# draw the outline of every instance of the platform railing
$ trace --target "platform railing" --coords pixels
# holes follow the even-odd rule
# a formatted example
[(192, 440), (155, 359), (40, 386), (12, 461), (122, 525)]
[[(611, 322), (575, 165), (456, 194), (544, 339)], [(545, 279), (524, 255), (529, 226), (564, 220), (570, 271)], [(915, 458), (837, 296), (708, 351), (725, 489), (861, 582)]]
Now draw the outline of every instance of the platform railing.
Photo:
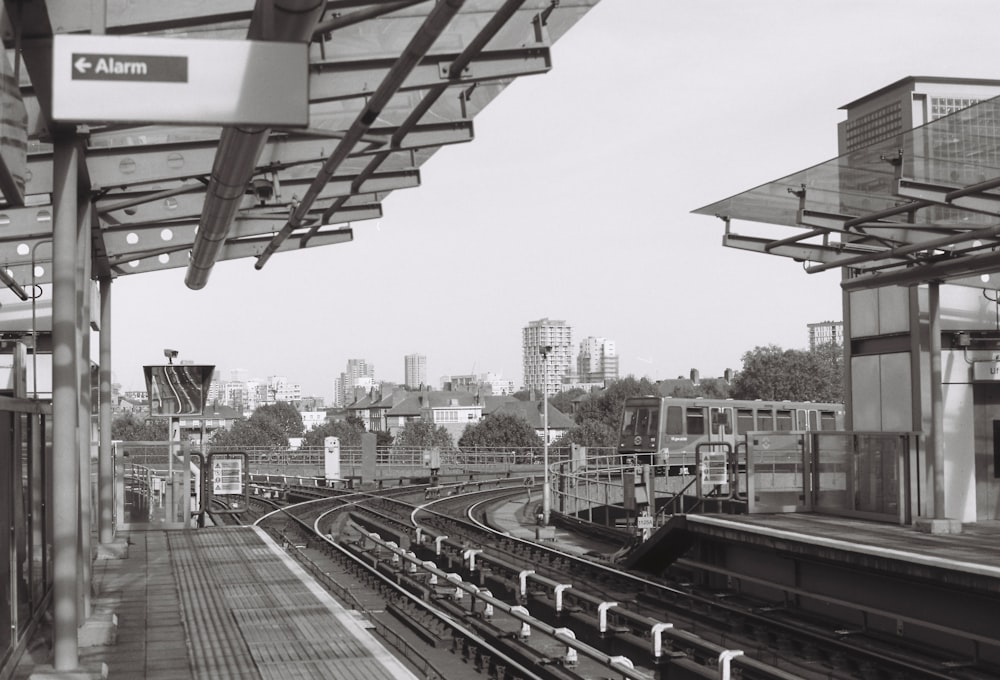
[(922, 434), (915, 432), (885, 432), (847, 431), (811, 433), (812, 464), (812, 495), (814, 510), (818, 512), (909, 525), (920, 513), (919, 507), (921, 482), (920, 461), (922, 454)]
[(672, 514), (701, 511), (764, 513), (789, 512), (812, 512), (909, 525), (919, 513), (921, 434), (913, 432), (750, 432), (733, 452), (727, 485), (704, 484), (713, 472), (697, 464), (679, 466), (674, 464), (639, 466), (619, 455), (587, 456), (584, 461), (555, 461), (550, 467), (554, 496), (553, 507), (559, 512), (602, 525), (636, 527), (642, 516), (651, 517), (655, 526), (663, 525)]

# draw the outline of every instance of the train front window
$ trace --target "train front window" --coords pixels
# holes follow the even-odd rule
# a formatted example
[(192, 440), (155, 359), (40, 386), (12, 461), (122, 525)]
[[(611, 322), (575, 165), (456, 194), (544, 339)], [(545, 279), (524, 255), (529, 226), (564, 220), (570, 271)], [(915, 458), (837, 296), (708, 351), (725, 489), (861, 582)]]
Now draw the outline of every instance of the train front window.
[(640, 435), (647, 435), (655, 431), (655, 425), (651, 426), (652, 422), (655, 422), (655, 417), (658, 413), (657, 409), (642, 407), (638, 411), (635, 428), (635, 434)]
[(836, 413), (828, 411), (820, 412), (821, 428), (823, 430), (827, 430), (832, 431), (837, 429)]
[(689, 407), (686, 414), (687, 435), (702, 435), (706, 433), (705, 424), (705, 414), (703, 408)]
[(635, 425), (637, 410), (635, 407), (625, 407), (623, 414), (623, 419), (621, 431), (622, 434), (631, 435), (635, 434)]

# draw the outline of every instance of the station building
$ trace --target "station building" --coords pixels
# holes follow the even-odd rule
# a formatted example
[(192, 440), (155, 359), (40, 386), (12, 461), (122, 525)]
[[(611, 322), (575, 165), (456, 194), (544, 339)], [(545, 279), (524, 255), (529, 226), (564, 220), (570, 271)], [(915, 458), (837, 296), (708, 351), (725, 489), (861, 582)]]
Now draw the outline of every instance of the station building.
[[(915, 522), (925, 521), (936, 531), (959, 531), (961, 523), (1000, 519), (1000, 267), (997, 214), (1000, 210), (1000, 157), (1000, 81), (909, 76), (843, 106), (848, 116), (838, 127), (839, 157), (695, 211), (722, 217), (726, 223), (725, 245), (802, 261), (810, 274), (837, 268), (843, 272), (844, 330), (847, 389), (847, 427), (857, 432), (920, 432), (922, 445), (901, 463), (887, 452), (878, 465), (871, 462), (871, 475), (898, 482), (913, 503)], [(736, 220), (800, 228), (795, 236), (776, 240), (736, 232)]]

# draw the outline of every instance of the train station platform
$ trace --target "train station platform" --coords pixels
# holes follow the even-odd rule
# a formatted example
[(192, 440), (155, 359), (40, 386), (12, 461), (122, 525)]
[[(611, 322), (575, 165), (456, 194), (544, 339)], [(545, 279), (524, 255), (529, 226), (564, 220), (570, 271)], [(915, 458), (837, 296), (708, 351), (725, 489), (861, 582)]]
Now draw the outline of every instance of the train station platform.
[(895, 572), (905, 576), (1000, 593), (1000, 521), (985, 521), (963, 525), (961, 533), (928, 533), (906, 526), (809, 513), (778, 513), (754, 515), (685, 515), (686, 531), (702, 537), (715, 537), (784, 551), (818, 555), (864, 569)]
[(186, 531), (132, 531), (118, 537), (127, 539), (127, 554), (121, 559), (98, 557), (93, 564), (94, 613), (113, 612), (117, 619), (117, 633), (111, 644), (79, 647), (79, 672), (57, 673), (50, 664), (51, 644), (43, 630), (22, 657), (13, 680), (46, 680), (58, 678), (106, 677), (115, 680), (265, 680), (333, 677), (345, 680), (417, 677), (382, 645), (357, 617), (344, 608), (263, 531), (254, 527), (211, 527)]
[(539, 526), (536, 513), (541, 503), (528, 500), (511, 500), (487, 512), (488, 522), (495, 529), (524, 540), (542, 541), (566, 552), (576, 554), (609, 557), (620, 549), (619, 545), (584, 535), (554, 524), (544, 528)]

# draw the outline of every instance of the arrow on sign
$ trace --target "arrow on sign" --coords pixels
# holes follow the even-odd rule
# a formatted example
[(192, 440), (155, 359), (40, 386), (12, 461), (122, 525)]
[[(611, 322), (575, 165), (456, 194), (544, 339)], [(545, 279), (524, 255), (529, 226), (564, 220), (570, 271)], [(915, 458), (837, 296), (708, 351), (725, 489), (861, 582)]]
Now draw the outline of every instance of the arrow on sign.
[(81, 57), (74, 62), (74, 66), (78, 72), (83, 73), (87, 73), (92, 66), (91, 62), (87, 61), (85, 57)]

